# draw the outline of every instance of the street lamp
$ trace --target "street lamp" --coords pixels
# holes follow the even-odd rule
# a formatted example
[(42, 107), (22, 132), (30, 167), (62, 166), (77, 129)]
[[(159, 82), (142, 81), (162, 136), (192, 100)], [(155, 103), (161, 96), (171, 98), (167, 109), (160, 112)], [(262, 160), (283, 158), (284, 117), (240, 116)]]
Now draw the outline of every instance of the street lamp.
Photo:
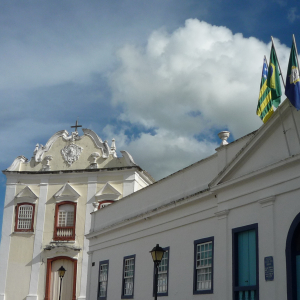
[(157, 300), (157, 295), (158, 277), (158, 268), (160, 264), (164, 254), (165, 250), (158, 245), (160, 244), (158, 244), (149, 252), (151, 253), (154, 264), (155, 274), (155, 283), (154, 292), (155, 300)]
[(63, 266), (61, 266), (58, 271), (58, 272), (60, 279), (60, 289), (59, 296), (59, 300), (61, 300), (61, 292), (62, 280), (64, 276), (66, 271)]

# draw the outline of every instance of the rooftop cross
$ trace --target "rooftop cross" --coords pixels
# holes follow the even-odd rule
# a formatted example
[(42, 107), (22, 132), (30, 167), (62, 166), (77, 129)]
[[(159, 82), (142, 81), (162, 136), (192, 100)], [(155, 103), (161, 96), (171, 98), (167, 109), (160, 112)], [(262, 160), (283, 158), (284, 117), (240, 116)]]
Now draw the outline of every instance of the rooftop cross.
[(75, 128), (76, 133), (77, 132), (77, 128), (80, 127), (82, 127), (82, 125), (78, 125), (78, 120), (76, 120), (75, 126), (71, 126), (71, 128)]

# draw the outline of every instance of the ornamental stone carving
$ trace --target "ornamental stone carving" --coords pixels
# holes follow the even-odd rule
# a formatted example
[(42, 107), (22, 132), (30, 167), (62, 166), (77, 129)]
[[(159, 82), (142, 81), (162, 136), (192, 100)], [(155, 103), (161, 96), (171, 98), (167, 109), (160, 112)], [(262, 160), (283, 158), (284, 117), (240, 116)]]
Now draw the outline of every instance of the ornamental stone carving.
[(79, 146), (74, 144), (70, 144), (70, 145), (64, 147), (61, 151), (63, 157), (66, 163), (70, 166), (76, 161), (77, 161), (79, 157), (83, 150), (83, 148)]

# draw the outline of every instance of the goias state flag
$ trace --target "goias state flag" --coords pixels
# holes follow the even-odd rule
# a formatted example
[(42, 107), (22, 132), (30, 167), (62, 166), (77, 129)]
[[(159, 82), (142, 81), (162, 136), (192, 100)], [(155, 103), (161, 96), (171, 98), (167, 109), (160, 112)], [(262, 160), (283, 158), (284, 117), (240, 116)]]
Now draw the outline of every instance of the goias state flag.
[(299, 72), (297, 60), (297, 53), (294, 42), (292, 44), (289, 61), (287, 73), (286, 82), (285, 94), (290, 101), (293, 106), (298, 110), (300, 109), (300, 87)]
[(268, 68), (266, 58), (264, 58), (262, 73), (261, 81), (260, 90), (257, 109), (256, 113), (261, 119), (265, 124), (267, 121), (273, 113), (272, 101), (271, 94), (271, 89), (267, 86), (267, 82)]

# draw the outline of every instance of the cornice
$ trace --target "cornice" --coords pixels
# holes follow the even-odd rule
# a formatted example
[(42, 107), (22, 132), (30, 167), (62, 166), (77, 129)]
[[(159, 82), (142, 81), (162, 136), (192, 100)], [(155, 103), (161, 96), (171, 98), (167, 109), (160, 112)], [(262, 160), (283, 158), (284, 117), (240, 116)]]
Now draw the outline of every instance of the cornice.
[[(123, 227), (125, 224), (128, 225), (139, 221), (143, 219), (147, 219), (153, 216), (164, 212), (174, 208), (194, 201), (207, 196), (211, 194), (209, 190), (210, 189), (206, 189), (178, 199), (172, 200), (170, 202), (164, 203), (160, 205), (154, 206), (146, 211), (140, 211), (133, 215), (125, 219), (119, 220), (111, 224), (106, 225), (100, 228), (97, 228), (93, 231), (86, 235), (87, 238), (95, 238), (105, 232)], [(122, 200), (126, 198), (125, 196)], [(96, 211), (92, 213), (97, 213)]]
[(265, 173), (270, 172), (283, 166), (285, 166), (288, 164), (293, 163), (300, 159), (300, 154), (299, 154), (292, 156), (277, 162), (265, 167), (240, 176), (241, 177), (234, 178), (227, 181), (219, 184), (210, 188), (212, 192), (219, 191), (231, 185), (237, 184), (247, 180)]

